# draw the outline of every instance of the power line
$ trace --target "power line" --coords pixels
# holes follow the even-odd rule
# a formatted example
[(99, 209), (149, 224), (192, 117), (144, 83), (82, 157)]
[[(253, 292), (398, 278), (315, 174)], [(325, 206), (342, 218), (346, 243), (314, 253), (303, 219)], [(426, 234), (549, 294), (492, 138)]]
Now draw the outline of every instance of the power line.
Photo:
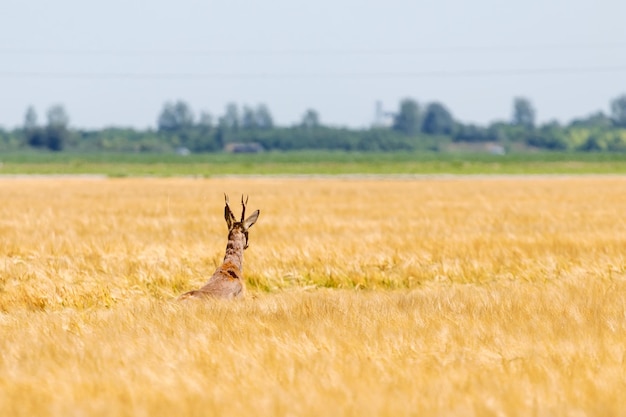
[(459, 46), (428, 47), (414, 48), (389, 48), (367, 49), (348, 48), (304, 49), (209, 49), (205, 50), (195, 49), (179, 49), (175, 50), (167, 49), (61, 49), (39, 48), (0, 48), (0, 54), (18, 56), (155, 56), (200, 57), (223, 56), (307, 56), (380, 55), (419, 55), (461, 53), (507, 53), (547, 51), (560, 51), (607, 50), (626, 49), (626, 42), (617, 42), (613, 43), (593, 43), (581, 44), (577, 43), (521, 45)]
[(495, 77), (557, 75), (579, 75), (605, 73), (619, 73), (626, 72), (626, 65), (616, 65), (614, 66), (583, 67), (526, 68), (508, 69), (481, 69), (416, 71), (396, 72), (375, 72), (299, 73), (295, 72), (287, 73), (256, 72), (238, 73), (223, 72), (207, 73), (187, 73), (181, 72), (159, 73), (137, 72), (64, 72), (36, 71), (0, 71), (0, 78), (11, 79), (57, 79), (80, 80), (219, 80), (304, 80), (327, 79), (393, 79), (438, 78), (489, 77)]

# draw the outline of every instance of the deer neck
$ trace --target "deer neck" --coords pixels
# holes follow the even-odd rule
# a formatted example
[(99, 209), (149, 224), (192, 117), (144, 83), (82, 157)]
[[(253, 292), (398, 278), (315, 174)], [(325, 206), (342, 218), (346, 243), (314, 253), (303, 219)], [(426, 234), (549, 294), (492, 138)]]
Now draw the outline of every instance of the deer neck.
[(224, 259), (224, 263), (230, 262), (238, 267), (240, 271), (243, 271), (243, 257), (245, 245), (246, 241), (244, 233), (238, 230), (233, 230), (229, 232), (227, 245)]

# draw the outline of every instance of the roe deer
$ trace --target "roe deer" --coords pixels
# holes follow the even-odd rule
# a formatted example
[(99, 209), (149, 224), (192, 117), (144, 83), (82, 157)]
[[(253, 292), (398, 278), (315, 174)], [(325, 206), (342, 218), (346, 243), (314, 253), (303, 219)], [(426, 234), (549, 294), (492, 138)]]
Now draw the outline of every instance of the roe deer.
[(244, 202), (243, 195), (241, 200), (242, 206), (242, 211), (241, 220), (237, 222), (235, 217), (229, 206), (229, 199), (225, 193), (225, 205), (224, 214), (228, 229), (228, 241), (225, 256), (222, 264), (218, 267), (209, 280), (204, 286), (197, 290), (193, 290), (183, 294), (179, 297), (179, 301), (190, 298), (225, 298), (229, 299), (243, 297), (245, 293), (245, 284), (243, 280), (243, 257), (244, 251), (248, 246), (248, 229), (254, 225), (261, 211), (257, 210), (249, 217), (245, 219), (245, 212), (248, 199)]

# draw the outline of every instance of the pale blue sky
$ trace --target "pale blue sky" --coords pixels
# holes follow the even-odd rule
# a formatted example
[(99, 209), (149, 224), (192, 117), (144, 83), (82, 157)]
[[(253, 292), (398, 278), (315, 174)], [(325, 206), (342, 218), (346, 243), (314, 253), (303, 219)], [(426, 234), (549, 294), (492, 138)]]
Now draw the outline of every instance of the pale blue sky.
[(626, 92), (626, 2), (618, 0), (529, 0), (523, 1), (463, 0), (319, 0), (315, 1), (275, 0), (258, 1), (137, 0), (2, 0), (0, 7), (0, 127), (21, 125), (27, 105), (34, 105), (43, 123), (48, 106), (61, 102), (69, 113), (72, 126), (89, 128), (112, 125), (141, 127), (153, 126), (165, 100), (186, 100), (197, 114), (203, 109), (219, 117), (228, 102), (254, 105), (266, 102), (278, 124), (294, 124), (309, 106), (319, 111), (323, 122), (351, 126), (367, 126), (373, 121), (375, 101), (380, 99), (388, 111), (396, 108), (400, 99), (411, 96), (422, 104), (436, 100), (444, 103), (458, 120), (481, 123), (510, 118), (513, 97), (527, 96), (536, 107), (539, 119), (567, 121), (600, 110), (608, 112), (610, 99)]

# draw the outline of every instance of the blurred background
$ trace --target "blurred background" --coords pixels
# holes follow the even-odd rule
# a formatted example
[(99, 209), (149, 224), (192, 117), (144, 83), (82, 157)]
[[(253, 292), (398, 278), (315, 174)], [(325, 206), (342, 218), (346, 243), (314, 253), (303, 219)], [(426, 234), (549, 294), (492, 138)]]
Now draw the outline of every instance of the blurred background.
[(165, 152), (182, 154), (213, 152), (258, 152), (276, 150), (407, 151), (479, 151), (494, 154), (540, 150), (625, 152), (626, 143), (626, 4), (617, 0), (528, 1), (524, 2), (440, 0), (330, 1), (305, 2), (280, 0), (262, 2), (178, 0), (84, 2), (79, 0), (27, 1), (6, 0), (0, 6), (0, 148), (3, 152), (37, 150), (92, 152)]

